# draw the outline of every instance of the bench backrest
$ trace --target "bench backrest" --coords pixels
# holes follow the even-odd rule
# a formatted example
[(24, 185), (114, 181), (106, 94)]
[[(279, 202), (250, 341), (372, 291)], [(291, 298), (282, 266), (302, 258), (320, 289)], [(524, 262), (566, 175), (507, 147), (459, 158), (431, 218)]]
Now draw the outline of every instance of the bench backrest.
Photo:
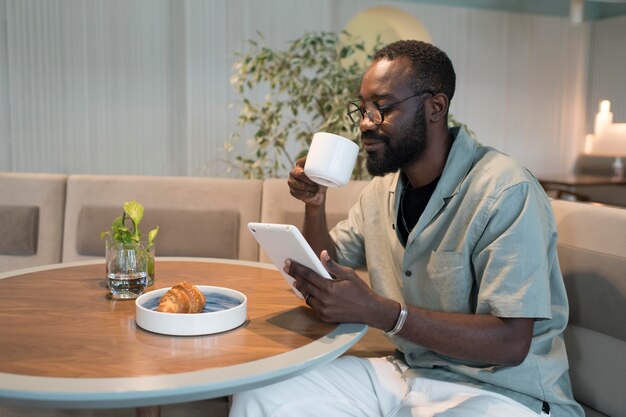
[(626, 386), (626, 209), (586, 203), (553, 200), (552, 205), (557, 224), (559, 261), (566, 286), (570, 307), (570, 319), (565, 335), (570, 367), (570, 372), (575, 398), (586, 407), (613, 417), (626, 417), (626, 396), (623, 391)]
[(139, 226), (143, 235), (158, 225), (160, 229), (156, 241), (156, 256), (185, 256), (227, 258), (253, 261), (258, 259), (258, 247), (245, 226), (248, 221), (259, 221), (262, 181), (241, 179), (150, 176), (71, 175), (68, 182), (62, 258), (64, 262), (104, 257), (104, 241), (100, 239), (100, 233), (109, 229), (114, 218), (121, 215), (124, 202), (134, 200), (144, 205), (145, 215)]
[(61, 254), (65, 197), (67, 176), (59, 174), (15, 173), (2, 172), (0, 176), (0, 272), (61, 262)]

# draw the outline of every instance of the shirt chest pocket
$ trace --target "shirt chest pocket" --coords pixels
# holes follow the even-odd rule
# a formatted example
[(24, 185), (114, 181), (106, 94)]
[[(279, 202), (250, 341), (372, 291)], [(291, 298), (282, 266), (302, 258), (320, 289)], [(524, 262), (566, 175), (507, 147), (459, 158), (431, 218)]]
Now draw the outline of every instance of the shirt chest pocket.
[(426, 302), (431, 305), (425, 307), (439, 310), (453, 312), (470, 312), (471, 300), (472, 282), (470, 268), (464, 261), (464, 256), (462, 252), (447, 252), (433, 251), (427, 266), (427, 279), (424, 287)]

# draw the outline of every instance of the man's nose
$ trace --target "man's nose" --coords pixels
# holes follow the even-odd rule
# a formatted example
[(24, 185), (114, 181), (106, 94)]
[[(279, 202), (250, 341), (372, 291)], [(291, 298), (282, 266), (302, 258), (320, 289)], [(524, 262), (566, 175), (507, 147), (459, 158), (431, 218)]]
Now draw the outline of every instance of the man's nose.
[(379, 127), (371, 120), (367, 114), (364, 114), (362, 118), (361, 119), (359, 126), (361, 132), (375, 130)]

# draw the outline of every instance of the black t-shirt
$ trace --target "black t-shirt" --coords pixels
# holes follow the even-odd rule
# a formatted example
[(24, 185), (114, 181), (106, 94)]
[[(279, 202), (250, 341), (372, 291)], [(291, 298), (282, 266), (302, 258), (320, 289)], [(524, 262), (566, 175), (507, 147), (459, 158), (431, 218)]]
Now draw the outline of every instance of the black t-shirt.
[(406, 185), (400, 200), (400, 208), (398, 211), (397, 223), (402, 240), (402, 244), (405, 245), (411, 231), (417, 223), (421, 215), (424, 211), (436, 187), (440, 177), (438, 177), (430, 183), (418, 188), (412, 188), (407, 178), (402, 174), (406, 181)]

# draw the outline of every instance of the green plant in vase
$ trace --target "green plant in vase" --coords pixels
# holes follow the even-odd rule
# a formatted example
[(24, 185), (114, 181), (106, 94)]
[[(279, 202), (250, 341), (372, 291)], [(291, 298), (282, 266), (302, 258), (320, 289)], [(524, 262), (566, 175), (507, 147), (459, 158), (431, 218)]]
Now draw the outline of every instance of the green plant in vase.
[[(154, 246), (155, 238), (159, 230), (158, 226), (148, 232), (147, 242), (143, 245), (141, 239), (142, 235), (139, 229), (139, 224), (143, 218), (144, 214), (144, 207), (139, 203), (133, 200), (129, 202), (125, 202), (123, 208), (123, 214), (113, 220), (110, 231), (101, 232), (101, 239), (107, 239), (107, 275), (110, 275), (109, 267), (110, 262), (109, 255), (116, 256), (123, 251), (134, 251), (138, 261), (137, 265), (145, 265), (147, 277), (147, 287), (154, 283), (155, 270), (154, 261)], [(132, 229), (127, 226), (127, 220), (130, 220)]]

